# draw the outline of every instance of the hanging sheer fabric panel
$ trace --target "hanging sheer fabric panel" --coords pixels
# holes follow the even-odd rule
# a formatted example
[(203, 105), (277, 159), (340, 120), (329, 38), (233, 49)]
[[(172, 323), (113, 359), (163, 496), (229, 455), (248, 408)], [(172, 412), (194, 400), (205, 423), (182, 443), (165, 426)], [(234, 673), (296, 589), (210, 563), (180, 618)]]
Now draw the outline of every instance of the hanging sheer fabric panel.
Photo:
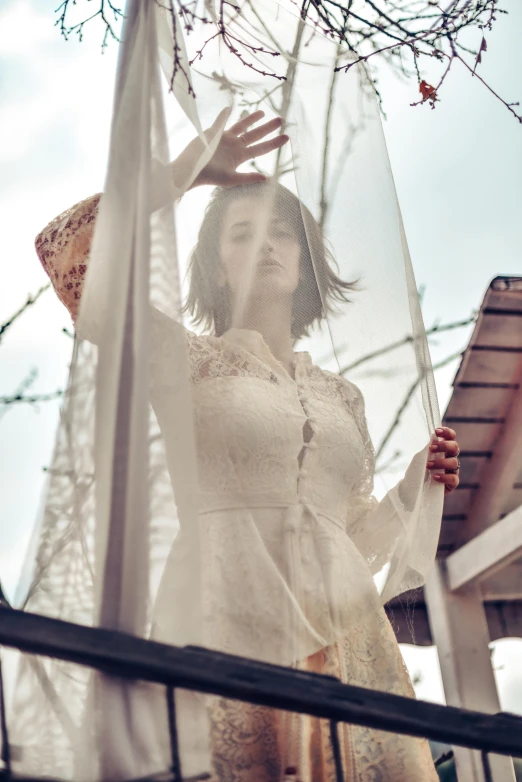
[[(43, 510), (20, 586), (19, 607), (86, 625), (105, 627), (177, 645), (194, 644), (271, 663), (336, 675), (346, 682), (414, 695), (382, 604), (403, 591), (421, 586), (435, 555), (444, 492), (426, 473), (427, 450), (440, 419), (419, 303), (375, 98), (364, 70), (351, 68), (344, 48), (303, 23), (293, 6), (265, 0), (205, 8), (205, 15), (186, 36), (176, 8), (144, 0), (129, 0), (117, 74), (107, 177), (103, 195), (94, 195), (55, 219), (37, 239), (38, 254), (76, 324), (74, 356)], [(167, 772), (172, 762), (163, 689), (119, 680), (76, 666), (26, 655), (21, 661), (9, 715), (18, 773), (72, 780), (128, 780)], [(309, 719), (181, 691), (175, 693), (183, 777), (209, 772), (217, 780), (327, 780), (333, 764), (325, 727)], [(427, 743), (345, 725), (340, 741), (349, 781), (376, 767), (391, 782), (433, 778)], [(282, 117), (288, 142), (271, 147), (260, 125)], [(226, 168), (239, 148), (241, 180), (216, 177), (216, 154)], [(229, 37), (209, 33), (223, 12)]]

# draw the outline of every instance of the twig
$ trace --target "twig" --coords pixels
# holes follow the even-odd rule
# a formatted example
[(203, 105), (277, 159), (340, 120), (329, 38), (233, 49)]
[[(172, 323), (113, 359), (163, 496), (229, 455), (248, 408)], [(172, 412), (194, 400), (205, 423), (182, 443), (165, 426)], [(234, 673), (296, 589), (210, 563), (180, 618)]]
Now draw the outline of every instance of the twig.
[[(301, 18), (298, 23), (293, 46), (288, 65), (286, 76), (286, 80), (282, 86), (282, 94), (279, 115), (284, 123), (287, 120), (289, 111), (292, 93), (295, 83), (295, 78), (305, 25), (304, 20)], [(277, 175), (281, 176), (282, 164), (283, 147), (280, 147), (277, 152), (275, 170)]]
[[(410, 387), (397, 411), (394, 419), (375, 454), (375, 460), (379, 458), (390, 439), (393, 433), (400, 423), (402, 416), (420, 383), (423, 378), (418, 377)], [(433, 366), (433, 372), (445, 366), (461, 356), (462, 354), (462, 350), (447, 357)]]
[[(407, 335), (407, 336), (373, 352), (369, 353), (344, 367), (340, 370), (340, 374), (343, 375), (364, 363), (401, 347), (407, 344), (414, 342), (414, 337)], [(441, 325), (436, 324), (426, 331), (427, 337), (444, 332), (467, 326), (475, 322), (477, 316), (473, 315), (465, 320), (453, 322)]]
[(50, 283), (43, 286), (33, 295), (29, 294), (26, 301), (19, 310), (18, 310), (6, 321), (0, 326), (0, 342), (6, 332), (23, 313), (27, 308), (33, 305), (46, 290), (50, 288)]
[(342, 51), (342, 45), (338, 42), (334, 63), (334, 67), (331, 74), (328, 95), (327, 111), (325, 116), (323, 153), (320, 188), (319, 217), (319, 224), (323, 229), (326, 221), (329, 203), (327, 199), (326, 188), (328, 169), (328, 159), (330, 144), (330, 128), (333, 108), (335, 87), (339, 61)]
[[(77, 6), (77, 0), (64, 0), (56, 10), (60, 15), (54, 25), (60, 27), (60, 32), (66, 41), (71, 33), (76, 33), (80, 42), (83, 41), (83, 30), (85, 25), (99, 16), (105, 26), (105, 28), (102, 44), (102, 51), (107, 47), (109, 38), (117, 42), (121, 42), (114, 29), (113, 24), (123, 18), (123, 12), (110, 0), (99, 0), (100, 6), (98, 10), (82, 21), (70, 27), (66, 25), (66, 20), (70, 5)], [(107, 7), (114, 17), (112, 24), (107, 17)]]
[(376, 466), (374, 473), (376, 475), (384, 472), (396, 463), (398, 459), (402, 456), (402, 452), (400, 450), (396, 450), (390, 458), (387, 461)]
[(244, 65), (263, 76), (268, 76), (283, 81), (287, 77), (257, 67), (251, 62), (247, 60), (241, 50), (244, 49), (254, 55), (261, 53), (276, 57), (280, 56), (280, 52), (268, 49), (260, 45), (256, 46), (241, 38), (231, 32), (232, 25), (227, 24), (225, 13), (229, 7), (239, 12), (239, 7), (229, 0), (219, 0), (219, 15), (216, 25), (217, 29), (215, 33), (207, 38), (190, 62), (190, 66), (197, 60), (202, 58), (204, 51), (208, 44), (217, 38), (220, 38), (231, 53)]
[(22, 393), (16, 393), (11, 396), (0, 396), (0, 405), (10, 405), (16, 403), (20, 403), (37, 404), (41, 402), (50, 401), (62, 397), (64, 393), (62, 389), (45, 394), (38, 394), (27, 396)]
[(499, 100), (503, 103), (510, 112), (517, 118), (520, 123), (522, 123), (522, 115), (521, 115), (514, 111), (513, 106), (520, 106), (520, 101), (508, 103), (473, 69), (469, 65), (461, 56), (458, 56), (458, 60), (471, 72), (473, 76), (479, 80), (486, 88), (489, 91)]
[[(436, 0), (363, 0), (356, 4), (351, 0), (291, 0), (299, 11), (301, 23), (308, 25), (312, 38), (318, 31), (344, 47), (353, 57), (346, 65), (337, 66), (339, 71), (348, 71), (356, 65), (362, 66), (371, 80), (374, 91), (381, 102), (372, 58), (378, 56), (399, 73), (407, 77), (414, 76), (420, 86), (423, 82), (421, 63), (431, 60), (445, 64), (437, 85), (412, 106), (427, 103), (433, 107), (440, 98), (440, 91), (451, 69), (453, 61), (457, 59), (522, 123), (522, 117), (514, 108), (519, 103), (506, 101), (476, 71), (487, 45), (484, 30), (490, 31), (499, 14), (506, 12), (498, 6), (499, 0), (452, 0), (444, 7)], [(276, 37), (252, 0), (219, 0), (217, 13), (212, 11), (204, 0), (168, 0), (167, 10), (171, 11), (175, 40), (179, 21), (188, 34), (198, 26), (209, 25), (212, 31), (200, 46), (192, 61), (203, 58), (205, 48), (215, 39), (221, 40), (232, 55), (244, 65), (260, 74), (281, 80), (286, 78), (265, 68), (259, 55), (274, 57), (284, 54)], [(99, 0), (99, 9), (76, 25), (67, 26), (67, 15), (71, 6), (78, 6), (82, 0), (64, 0), (57, 9), (58, 17), (56, 24), (66, 39), (74, 30), (81, 40), (85, 24), (99, 17), (105, 26), (102, 48), (106, 47), (109, 37), (118, 40), (114, 24), (107, 15), (111, 12), (117, 22), (123, 13), (112, 0)], [(475, 29), (480, 31), (480, 44), (475, 52), (461, 39), (461, 35)], [(247, 19), (242, 11), (247, 6), (263, 32), (263, 38), (253, 43), (249, 26), (253, 29), (253, 18)], [(174, 72), (181, 68), (176, 43)], [(187, 90), (192, 91), (187, 73)], [(254, 65), (248, 53), (260, 64)], [(471, 65), (465, 56), (474, 58)]]

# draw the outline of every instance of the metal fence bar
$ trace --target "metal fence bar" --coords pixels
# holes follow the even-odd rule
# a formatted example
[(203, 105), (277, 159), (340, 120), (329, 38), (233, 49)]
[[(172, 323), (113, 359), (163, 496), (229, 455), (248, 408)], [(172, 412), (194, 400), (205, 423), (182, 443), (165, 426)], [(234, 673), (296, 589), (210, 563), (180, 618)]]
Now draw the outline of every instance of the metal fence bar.
[(344, 782), (344, 776), (341, 752), (338, 730), (338, 723), (334, 720), (330, 720), (330, 734), (334, 759), (336, 778), (336, 782)]
[(166, 686), (166, 691), (167, 709), (169, 733), (171, 749), (172, 770), (174, 777), (173, 782), (183, 782), (178, 741), (178, 735), (176, 719), (175, 689), (171, 686)]
[(4, 683), (3, 679), (2, 662), (0, 657), (0, 735), (2, 746), (1, 759), (3, 762), (5, 769), (5, 780), (8, 781), (11, 779), (11, 755), (6, 716)]
[(194, 647), (178, 648), (103, 629), (85, 627), (15, 610), (0, 609), (0, 643), (30, 653), (39, 654), (95, 668), (120, 677), (144, 680), (240, 700), (255, 704), (398, 733), (431, 738), (442, 742), (522, 758), (522, 718), (503, 715), (493, 715), (418, 701), (414, 699), (344, 684), (332, 677), (270, 665)]
[(482, 759), (482, 763), (484, 772), (485, 782), (492, 782), (492, 777), (491, 768), (488, 755), (484, 750), (481, 754)]

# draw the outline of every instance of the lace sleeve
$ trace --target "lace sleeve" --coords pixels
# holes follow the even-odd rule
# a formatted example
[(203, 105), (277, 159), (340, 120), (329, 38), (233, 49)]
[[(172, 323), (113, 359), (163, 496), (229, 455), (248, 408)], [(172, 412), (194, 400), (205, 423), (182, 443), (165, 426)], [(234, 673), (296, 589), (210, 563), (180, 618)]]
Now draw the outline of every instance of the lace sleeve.
[(74, 322), (77, 316), (90, 250), (101, 194), (97, 194), (75, 205), (52, 220), (37, 236), (35, 242), (36, 251), (44, 269), (48, 275), (59, 298), (67, 308)]
[[(401, 495), (401, 483), (390, 489), (379, 502), (373, 494), (373, 486), (375, 471), (375, 453), (368, 429), (365, 412), (364, 398), (358, 388), (350, 384), (352, 391), (350, 402), (350, 409), (358, 427), (364, 446), (364, 456), (359, 479), (353, 488), (347, 516), (347, 533), (367, 562), (372, 574), (378, 573), (392, 558), (397, 551), (406, 526), (415, 508), (406, 506)], [(421, 454), (421, 463), (415, 460), (414, 469), (418, 468), (425, 457)]]
[(373, 491), (375, 468), (375, 452), (368, 429), (365, 412), (364, 398), (358, 387), (350, 383), (344, 387), (345, 397), (362, 439), (364, 450), (364, 455), (359, 478), (352, 490), (347, 522), (347, 530), (352, 538), (362, 531), (366, 517), (378, 505), (378, 501), (373, 495)]

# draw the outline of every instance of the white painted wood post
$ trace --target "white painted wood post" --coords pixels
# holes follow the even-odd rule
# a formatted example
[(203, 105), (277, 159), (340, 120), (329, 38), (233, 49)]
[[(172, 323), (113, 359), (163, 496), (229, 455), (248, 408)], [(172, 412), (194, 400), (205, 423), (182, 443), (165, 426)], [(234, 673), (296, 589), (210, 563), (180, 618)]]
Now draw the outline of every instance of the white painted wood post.
[(489, 527), (448, 556), (445, 562), (448, 588), (453, 592), (459, 590), (467, 584), (476, 583), (503, 570), (511, 563), (519, 559), (522, 555), (522, 504), (506, 516)]
[[(448, 590), (444, 562), (437, 561), (432, 568), (425, 587), (425, 594), (432, 637), (437, 647), (446, 700), (448, 705), (491, 713), (501, 711), (490, 656), (488, 630), (482, 598), (478, 585), (471, 584), (454, 593)], [(464, 748), (454, 747), (458, 782), (487, 782), (484, 771), (480, 752)], [(510, 758), (497, 755), (490, 755), (491, 782), (515, 782), (513, 762)]]

